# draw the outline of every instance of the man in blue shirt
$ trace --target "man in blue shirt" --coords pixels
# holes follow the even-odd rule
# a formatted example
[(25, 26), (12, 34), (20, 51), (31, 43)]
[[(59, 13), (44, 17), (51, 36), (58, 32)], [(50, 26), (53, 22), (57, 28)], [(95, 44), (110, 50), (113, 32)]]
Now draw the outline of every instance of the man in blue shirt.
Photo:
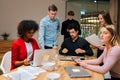
[(60, 23), (58, 19), (58, 18), (55, 17), (57, 13), (57, 7), (53, 4), (49, 6), (48, 9), (48, 15), (41, 20), (40, 23), (40, 27), (38, 40), (39, 44), (42, 49), (51, 49), (57, 46), (57, 38), (60, 31)]

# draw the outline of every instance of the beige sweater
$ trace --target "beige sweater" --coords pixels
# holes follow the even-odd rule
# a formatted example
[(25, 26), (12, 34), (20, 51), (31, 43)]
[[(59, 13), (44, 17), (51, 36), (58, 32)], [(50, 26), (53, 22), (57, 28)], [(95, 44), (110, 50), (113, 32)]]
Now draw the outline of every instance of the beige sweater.
[[(110, 50), (109, 48), (108, 55), (106, 55), (107, 49), (106, 51), (106, 47), (104, 50), (101, 56), (97, 59), (90, 60), (86, 60), (84, 61), (88, 64), (86, 68), (87, 68), (94, 71), (104, 74), (108, 72), (109, 70), (112, 77), (120, 78), (120, 46), (116, 46), (112, 47)], [(102, 62), (105, 64), (101, 66), (94, 66), (90, 64), (100, 64)]]

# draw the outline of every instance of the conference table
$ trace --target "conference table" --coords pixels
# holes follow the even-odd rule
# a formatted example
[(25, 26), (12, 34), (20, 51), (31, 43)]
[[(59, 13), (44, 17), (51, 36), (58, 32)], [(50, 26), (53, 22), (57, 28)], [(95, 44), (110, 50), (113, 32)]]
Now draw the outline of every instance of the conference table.
[[(86, 69), (91, 75), (91, 77), (87, 77), (77, 78), (71, 78), (65, 70), (64, 67), (67, 66), (75, 66), (75, 63), (70, 61), (60, 61), (59, 68), (57, 71), (52, 71), (60, 74), (60, 78), (57, 80), (104, 80), (103, 75), (99, 73), (91, 71)], [(46, 73), (43, 73), (37, 76), (39, 77), (34, 80), (41, 80), (42, 77), (42, 80), (48, 80), (46, 76), (49, 72), (44, 72)]]
[[(39, 75), (36, 76), (38, 77), (32, 80), (51, 80), (47, 78), (47, 74), (52, 73), (50, 72), (54, 72), (60, 74), (60, 75), (59, 79), (55, 79), (58, 80), (104, 80), (104, 78), (102, 74), (96, 72), (86, 69), (85, 70), (90, 73), (91, 77), (87, 77), (77, 78), (71, 78), (65, 70), (65, 67), (68, 66), (76, 66), (76, 63), (73, 61), (59, 61), (58, 69), (57, 70), (49, 71), (44, 72), (39, 74)], [(5, 76), (1, 75), (0, 78), (0, 80), (10, 80), (5, 77)], [(92, 59), (95, 57), (85, 57), (85, 59)], [(10, 72), (16, 71), (14, 70)]]
[[(90, 71), (92, 70), (84, 69), (90, 73), (91, 77), (87, 77), (77, 78), (71, 78), (65, 70), (64, 68), (67, 66), (76, 66), (76, 63), (73, 61), (59, 61), (59, 63), (58, 70), (52, 72), (59, 73), (60, 74), (60, 78), (56, 80), (104, 80), (104, 78), (102, 74), (96, 72)], [(42, 80), (48, 80), (46, 76), (49, 72), (44, 72), (46, 73), (43, 73), (37, 76), (39, 77), (34, 80), (41, 80), (42, 77)], [(95, 57), (88, 57), (88, 56), (84, 59), (92, 59)]]

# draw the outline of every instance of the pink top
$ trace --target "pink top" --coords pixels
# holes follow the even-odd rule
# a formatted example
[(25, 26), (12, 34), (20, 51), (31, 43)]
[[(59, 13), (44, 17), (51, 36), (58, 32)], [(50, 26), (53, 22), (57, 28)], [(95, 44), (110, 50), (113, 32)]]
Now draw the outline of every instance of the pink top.
[[(105, 47), (104, 51), (101, 56), (97, 59), (89, 60), (85, 60), (86, 64), (87, 62), (88, 64), (86, 67), (87, 68), (94, 71), (101, 73), (103, 73), (103, 74), (109, 71), (110, 71), (111, 76), (113, 77), (120, 78), (120, 46), (116, 46), (112, 47), (110, 50), (109, 48), (108, 55), (107, 53), (106, 55), (107, 51)], [(99, 64), (100, 64), (103, 60), (104, 65), (100, 66), (95, 66), (89, 64)]]

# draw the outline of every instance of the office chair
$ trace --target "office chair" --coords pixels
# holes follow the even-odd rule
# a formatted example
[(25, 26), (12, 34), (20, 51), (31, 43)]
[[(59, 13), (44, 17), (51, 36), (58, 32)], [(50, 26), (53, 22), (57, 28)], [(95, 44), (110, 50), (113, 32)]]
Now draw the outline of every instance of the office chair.
[(10, 71), (11, 63), (11, 51), (9, 51), (5, 53), (2, 59), (0, 66), (0, 68), (4, 74)]

